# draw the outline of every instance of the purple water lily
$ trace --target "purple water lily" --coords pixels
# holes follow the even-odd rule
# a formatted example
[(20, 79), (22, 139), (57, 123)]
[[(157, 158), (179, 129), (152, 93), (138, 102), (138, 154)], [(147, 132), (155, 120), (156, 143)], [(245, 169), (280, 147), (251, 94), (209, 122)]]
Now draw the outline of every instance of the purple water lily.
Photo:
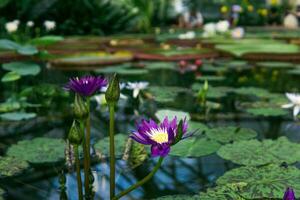
[(96, 76), (98, 77), (92, 76), (85, 76), (80, 78), (76, 77), (77, 78), (71, 78), (64, 88), (67, 90), (70, 90), (81, 95), (81, 96), (85, 96), (87, 97), (92, 95), (96, 92), (102, 90), (100, 89), (108, 84), (108, 83), (106, 79), (102, 77)]
[(285, 192), (283, 199), (284, 200), (296, 200), (296, 198), (294, 192), (292, 188), (288, 187)]
[[(151, 119), (149, 121), (143, 120), (141, 122), (137, 127), (137, 130), (132, 133), (130, 137), (136, 141), (142, 144), (149, 145), (151, 145), (151, 153), (153, 157), (158, 156), (160, 156), (165, 157), (170, 151), (170, 147), (174, 144), (176, 137), (178, 133), (178, 128), (177, 119), (176, 117), (171, 121), (170, 122), (166, 116), (161, 124), (157, 124), (156, 122)], [(184, 135), (187, 131), (188, 124), (187, 124), (186, 120), (183, 120), (182, 127), (182, 135)]]

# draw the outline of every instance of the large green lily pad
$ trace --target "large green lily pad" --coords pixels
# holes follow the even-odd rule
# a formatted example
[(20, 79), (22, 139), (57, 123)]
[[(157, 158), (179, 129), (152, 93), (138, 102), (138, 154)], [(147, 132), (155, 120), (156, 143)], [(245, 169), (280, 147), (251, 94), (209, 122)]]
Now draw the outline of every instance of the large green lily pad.
[(229, 184), (222, 186), (218, 186), (214, 188), (210, 188), (205, 192), (200, 192), (200, 199), (203, 200), (245, 200), (244, 198), (239, 195), (238, 189), (240, 185), (238, 183), (236, 184)]
[(287, 167), (281, 167), (277, 165), (269, 165), (260, 168), (254, 167), (241, 167), (227, 172), (221, 177), (217, 181), (217, 185), (235, 184), (239, 184), (239, 194), (246, 199), (282, 199), (284, 192), (287, 187), (292, 187), (296, 194), (300, 194), (300, 170), (295, 167), (291, 166)]
[[(21, 159), (13, 157), (9, 157), (10, 156), (6, 157), (0, 157), (0, 178), (2, 177), (13, 176), (21, 174), (25, 170), (28, 168), (29, 168), (29, 164), (25, 161)], [(0, 190), (0, 194), (1, 196), (1, 192)]]
[[(230, 88), (224, 87), (214, 87), (210, 85), (209, 85), (207, 94), (207, 98), (214, 99), (222, 98), (225, 97), (230, 90)], [(192, 86), (192, 90), (197, 92), (203, 88), (204, 84), (196, 83), (195, 82)]]
[(6, 63), (2, 65), (2, 68), (9, 71), (15, 72), (22, 76), (31, 75), (37, 75), (41, 70), (39, 65), (33, 63), (19, 62), (12, 62), (10, 63)]
[(184, 157), (200, 157), (204, 156), (209, 155), (216, 152), (221, 146), (218, 142), (209, 139), (205, 137), (191, 137), (181, 141), (175, 145), (171, 147), (171, 150), (170, 155)]
[(197, 195), (191, 196), (193, 195), (167, 195), (169, 196), (165, 196), (153, 199), (154, 200), (199, 200), (199, 196)]
[(273, 54), (280, 53), (290, 54), (293, 53), (297, 53), (299, 52), (299, 48), (297, 45), (281, 43), (275, 41), (272, 43), (261, 43), (253, 44), (255, 43), (249, 44), (245, 44), (241, 43), (235, 44), (226, 44), (218, 45), (217, 44), (216, 49), (224, 51), (232, 54), (238, 57), (248, 53), (275, 53)]
[(186, 119), (188, 122), (190, 119), (191, 118), (189, 113), (181, 111), (176, 110), (164, 109), (160, 109), (162, 110), (158, 110), (155, 114), (155, 116), (162, 122), (166, 116), (170, 120), (171, 120), (175, 117), (177, 117), (177, 120)]
[(188, 123), (188, 132), (195, 132), (196, 130), (196, 133), (194, 134), (198, 135), (204, 131), (207, 131), (209, 128), (204, 124), (200, 122), (190, 121)]
[(153, 70), (176, 70), (177, 68), (176, 69), (176, 64), (172, 62), (150, 62), (152, 63), (147, 63), (146, 65), (146, 69)]
[(230, 160), (235, 163), (238, 164), (250, 166), (257, 166), (264, 165), (272, 163), (281, 163), (285, 162), (289, 164), (294, 163), (300, 160), (300, 152), (297, 150), (300, 148), (300, 144), (295, 143), (291, 142), (285, 137), (281, 137), (276, 140), (264, 140), (261, 142), (257, 140), (240, 141), (225, 145), (220, 148), (217, 153), (219, 156), (227, 160)]
[(38, 164), (51, 163), (58, 162), (64, 160), (65, 156), (64, 152), (65, 148), (65, 144), (64, 140), (60, 139), (48, 138), (37, 138), (30, 140), (26, 140), (20, 141), (16, 144), (12, 145), (7, 151), (7, 155), (10, 156), (28, 161), (30, 163)]
[(0, 104), (0, 113), (3, 112), (9, 112), (17, 110), (21, 108), (21, 106), (20, 102), (14, 101), (9, 101), (1, 103)]
[(257, 134), (254, 130), (246, 128), (234, 127), (231, 126), (227, 127), (220, 127), (209, 129), (206, 132), (206, 134), (210, 139), (215, 140), (222, 143), (228, 143), (233, 141), (237, 141), (246, 140), (253, 138), (257, 136)]
[[(116, 134), (115, 137), (115, 154), (117, 158), (119, 158), (123, 156), (126, 147), (126, 143), (128, 139), (128, 135), (122, 134)], [(109, 137), (105, 137), (97, 142), (94, 146), (95, 149), (99, 157), (109, 157)]]

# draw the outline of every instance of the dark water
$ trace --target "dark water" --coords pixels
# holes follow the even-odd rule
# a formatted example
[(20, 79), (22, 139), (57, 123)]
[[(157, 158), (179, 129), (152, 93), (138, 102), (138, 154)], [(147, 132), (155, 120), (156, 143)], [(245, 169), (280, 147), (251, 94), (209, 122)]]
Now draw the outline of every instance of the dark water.
[[(197, 194), (201, 190), (214, 186), (215, 180), (236, 165), (214, 154), (196, 159), (188, 158), (181, 158), (169, 156), (165, 161), (155, 177), (142, 187), (132, 192), (123, 199), (148, 199), (170, 194)], [(210, 127), (229, 125), (252, 128), (259, 133), (258, 138), (276, 138), (284, 134), (293, 141), (300, 141), (299, 131), (300, 125), (293, 121), (291, 117), (281, 118), (264, 118), (242, 115), (234, 109), (234, 98), (229, 96), (220, 101), (224, 106), (222, 110), (211, 114), (212, 118), (207, 120), (206, 124)], [(6, 199), (24, 200), (29, 199), (38, 200), (43, 199), (47, 200), (58, 199), (60, 195), (58, 177), (64, 163), (62, 163), (34, 168), (19, 177), (8, 178), (0, 181), (0, 187), (7, 190)], [(68, 113), (63, 113), (58, 109), (45, 111), (43, 116), (25, 123), (6, 124), (2, 122), (0, 131), (1, 135), (0, 148), (2, 154), (4, 154), (8, 146), (24, 139), (28, 139), (40, 136), (59, 138), (65, 138), (72, 121)], [(286, 88), (296, 88), (298, 80), (292, 77), (286, 77), (283, 73), (272, 85), (267, 72), (253, 71), (225, 74), (227, 80), (220, 84), (234, 87), (251, 85), (267, 88), (273, 92), (284, 92)], [(63, 72), (51, 69), (46, 69), (36, 78), (28, 78), (12, 86), (3, 85), (1, 98), (17, 92), (28, 85), (36, 85), (42, 83), (52, 83), (61, 86), (72, 76), (85, 74), (87, 72)], [(122, 80), (144, 80), (149, 81), (151, 85), (172, 85), (188, 87), (195, 81), (189, 73), (183, 75), (177, 72), (163, 71), (152, 72), (144, 76), (126, 78), (122, 76)], [(128, 187), (146, 175), (151, 170), (156, 160), (150, 159), (142, 165), (132, 170), (121, 160), (117, 162), (117, 190), (120, 191)], [(103, 160), (94, 164), (92, 169), (95, 177), (95, 199), (109, 199), (109, 168), (107, 160)], [(107, 127), (108, 116), (99, 111), (95, 103), (92, 103), (92, 143), (108, 135)], [(133, 115), (132, 108), (123, 108), (121, 102), (117, 116), (117, 132), (128, 133), (134, 128), (133, 122), (138, 118)], [(75, 173), (67, 173), (67, 193), (70, 200), (77, 200), (76, 178)], [(181, 108), (187, 111), (194, 112), (195, 105), (190, 104), (187, 97), (175, 103), (174, 107)], [(139, 105), (140, 109), (152, 114), (157, 105), (147, 101)], [(236, 80), (243, 75), (250, 77), (247, 82), (241, 84)], [(259, 83), (250, 78), (256, 76), (262, 76), (264, 81)], [(67, 105), (72, 102), (72, 97), (66, 101)], [(59, 103), (52, 101), (53, 106)], [(136, 102), (131, 102), (137, 107)]]

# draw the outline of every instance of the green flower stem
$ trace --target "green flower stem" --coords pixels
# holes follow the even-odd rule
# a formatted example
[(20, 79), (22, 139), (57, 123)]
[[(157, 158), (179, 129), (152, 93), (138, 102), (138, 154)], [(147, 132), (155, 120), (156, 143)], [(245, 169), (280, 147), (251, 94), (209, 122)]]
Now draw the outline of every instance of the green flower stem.
[(78, 192), (79, 200), (83, 200), (82, 184), (80, 169), (80, 165), (79, 154), (78, 145), (74, 145), (74, 147), (75, 160), (76, 168), (77, 180)]
[(109, 113), (110, 117), (109, 122), (109, 126), (110, 144), (110, 199), (113, 199), (115, 195), (115, 151), (114, 136), (114, 132), (115, 108), (115, 103), (110, 103), (109, 106)]
[[(87, 99), (88, 115), (85, 126), (86, 130), (86, 132), (85, 136), (83, 140), (84, 160), (84, 173), (85, 177), (84, 181), (85, 195), (87, 198), (89, 195), (89, 180), (90, 162), (90, 129), (91, 131), (90, 122), (90, 98), (88, 97)], [(84, 125), (82, 122), (82, 131), (84, 131)]]
[[(89, 164), (87, 159), (88, 155), (88, 149), (85, 147), (87, 147), (86, 142), (87, 144), (86, 139), (84, 135), (82, 144), (84, 156), (84, 182), (85, 194), (86, 196), (89, 192)], [(84, 123), (82, 120), (80, 123), (81, 130), (84, 132)]]
[(164, 159), (164, 157), (160, 157), (159, 160), (153, 169), (148, 175), (138, 182), (127, 189), (123, 191), (114, 197), (113, 200), (115, 200), (119, 199), (130, 192), (141, 186), (152, 178), (156, 172), (157, 172), (161, 165)]

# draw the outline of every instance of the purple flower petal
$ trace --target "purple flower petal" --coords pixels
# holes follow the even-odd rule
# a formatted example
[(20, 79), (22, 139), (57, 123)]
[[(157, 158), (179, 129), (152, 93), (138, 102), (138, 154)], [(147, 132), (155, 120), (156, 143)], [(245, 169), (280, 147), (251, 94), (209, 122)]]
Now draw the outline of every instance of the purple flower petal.
[(101, 77), (87, 76), (83, 76), (85, 77), (77, 78), (71, 78), (67, 84), (65, 85), (64, 89), (69, 90), (67, 91), (72, 91), (81, 95), (82, 96), (90, 96), (97, 92), (101, 90), (101, 88), (107, 85), (107, 81), (105, 78)]
[(294, 192), (292, 188), (288, 187), (285, 192), (283, 199), (284, 200), (296, 200)]
[(152, 145), (151, 148), (151, 155), (154, 157), (160, 156), (163, 157), (167, 156), (170, 151), (170, 146), (166, 144), (167, 145), (161, 145), (157, 144), (159, 145)]

